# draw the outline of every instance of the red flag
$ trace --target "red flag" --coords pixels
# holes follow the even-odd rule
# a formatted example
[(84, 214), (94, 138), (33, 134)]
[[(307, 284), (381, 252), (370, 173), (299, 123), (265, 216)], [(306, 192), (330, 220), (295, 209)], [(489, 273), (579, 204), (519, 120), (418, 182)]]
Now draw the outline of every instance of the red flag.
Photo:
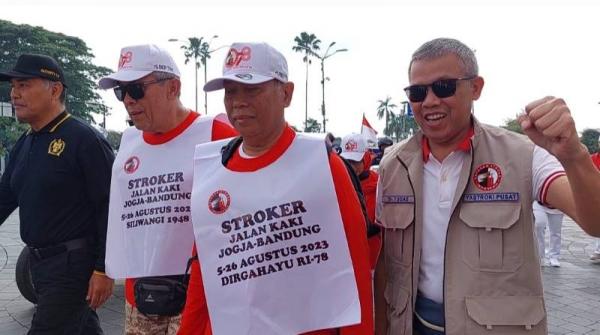
[(367, 141), (369, 149), (370, 148), (376, 148), (377, 146), (377, 132), (369, 123), (366, 118), (364, 114), (363, 115), (363, 116), (361, 128), (361, 133), (365, 138)]

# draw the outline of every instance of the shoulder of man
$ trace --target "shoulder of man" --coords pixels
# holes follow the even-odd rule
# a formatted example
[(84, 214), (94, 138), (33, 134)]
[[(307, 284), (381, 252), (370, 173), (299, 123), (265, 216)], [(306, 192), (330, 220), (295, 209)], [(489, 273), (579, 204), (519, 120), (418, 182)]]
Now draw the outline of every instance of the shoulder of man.
[(526, 135), (515, 132), (501, 127), (480, 123), (479, 126), (479, 133), (476, 129), (475, 136), (480, 136), (484, 134), (490, 138), (503, 139), (507, 139), (512, 141), (516, 141), (520, 143), (533, 145), (533, 144)]
[(239, 135), (237, 131), (228, 123), (218, 117), (214, 117), (212, 123), (212, 136), (211, 140), (214, 141), (234, 137)]
[(390, 157), (395, 157), (400, 152), (406, 149), (410, 145), (417, 145), (417, 136), (423, 136), (419, 133), (418, 133), (406, 139), (400, 141), (387, 148), (386, 149), (382, 158), (380, 162), (380, 167), (384, 165), (389, 161), (390, 161)]
[(86, 122), (77, 117), (71, 115), (64, 123), (65, 128), (72, 136), (76, 137), (83, 145), (85, 147), (92, 145), (98, 145), (104, 147), (112, 153), (112, 148), (109, 143), (105, 135)]

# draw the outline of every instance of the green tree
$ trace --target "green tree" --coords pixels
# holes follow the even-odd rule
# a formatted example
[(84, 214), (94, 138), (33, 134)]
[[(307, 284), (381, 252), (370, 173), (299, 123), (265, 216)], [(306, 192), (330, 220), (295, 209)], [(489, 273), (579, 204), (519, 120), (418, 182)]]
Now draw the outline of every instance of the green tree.
[(583, 130), (580, 140), (588, 149), (589, 153), (595, 153), (599, 151), (599, 143), (598, 143), (600, 135), (600, 131), (597, 129), (592, 129), (588, 128)]
[(311, 133), (319, 133), (321, 129), (321, 125), (317, 120), (312, 118), (308, 118), (307, 122), (305, 123), (305, 127), (304, 132)]
[(320, 46), (321, 40), (317, 38), (315, 34), (309, 34), (306, 32), (302, 32), (300, 35), (295, 37), (293, 41), (297, 44), (291, 48), (292, 50), (297, 52), (304, 53), (303, 62), (307, 63), (306, 64), (305, 91), (305, 124), (309, 123), (308, 122), (308, 88), (309, 66), (312, 62), (310, 58), (313, 57), (318, 57), (316, 51), (320, 50)]
[(502, 128), (518, 133), (523, 134), (523, 132), (521, 126), (517, 120), (516, 116), (515, 118), (511, 118), (505, 119), (505, 124), (501, 126)]
[(377, 116), (380, 120), (385, 117), (384, 135), (388, 136), (392, 136), (393, 131), (392, 130), (389, 123), (391, 117), (390, 116), (398, 106), (390, 102), (392, 97), (388, 96), (383, 100), (378, 100), (379, 105), (377, 108)]
[[(195, 101), (196, 103), (195, 108), (198, 112), (198, 70), (201, 66), (204, 66), (204, 80), (206, 84), (207, 80), (207, 70), (206, 65), (207, 59), (211, 58), (210, 44), (202, 37), (190, 37), (187, 44), (182, 45), (181, 47), (184, 51), (185, 60), (185, 64), (188, 64), (190, 60), (194, 59), (195, 67), (195, 76), (196, 80), (195, 95)], [(205, 91), (205, 113), (207, 113), (207, 94)]]
[(113, 130), (108, 130), (106, 138), (109, 143), (113, 149), (118, 151), (120, 146), (121, 136), (122, 138), (122, 132), (117, 131)]
[(394, 136), (397, 142), (407, 138), (416, 132), (419, 128), (413, 117), (406, 115), (404, 111), (397, 115), (394, 113), (390, 113), (390, 117), (389, 124), (390, 134), (387, 136)]
[(6, 155), (12, 148), (12, 147), (27, 128), (24, 124), (19, 124), (14, 118), (10, 117), (6, 117), (0, 116), (0, 156)]
[[(35, 53), (44, 54), (54, 57), (59, 63), (63, 69), (68, 87), (66, 98), (66, 105), (70, 113), (88, 122), (93, 123), (92, 114), (102, 115), (108, 113), (108, 109), (104, 104), (96, 89), (96, 81), (101, 77), (111, 73), (109, 68), (93, 65), (94, 56), (83, 40), (78, 38), (46, 30), (41, 27), (35, 27), (27, 25), (18, 25), (8, 21), (0, 20), (0, 69), (9, 69), (13, 67), (19, 55), (23, 53)], [(10, 86), (6, 83), (0, 83), (0, 101), (9, 101)]]

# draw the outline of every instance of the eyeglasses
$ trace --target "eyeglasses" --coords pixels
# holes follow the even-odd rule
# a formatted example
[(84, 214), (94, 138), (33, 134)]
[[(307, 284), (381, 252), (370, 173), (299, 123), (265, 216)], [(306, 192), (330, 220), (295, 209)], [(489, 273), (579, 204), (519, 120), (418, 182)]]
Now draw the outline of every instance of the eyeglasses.
[(457, 86), (457, 82), (463, 80), (470, 80), (475, 78), (475, 75), (470, 77), (450, 79), (441, 79), (432, 83), (428, 85), (413, 85), (409, 86), (404, 89), (410, 102), (418, 103), (419, 102), (423, 102), (426, 98), (428, 91), (429, 86), (435, 95), (439, 98), (446, 98), (454, 95), (456, 91)]
[(127, 93), (130, 97), (135, 100), (139, 100), (143, 98), (145, 94), (145, 88), (146, 86), (168, 80), (166, 77), (165, 79), (161, 79), (153, 81), (147, 82), (140, 82), (123, 85), (118, 86), (114, 88), (114, 92), (118, 100), (123, 102)]

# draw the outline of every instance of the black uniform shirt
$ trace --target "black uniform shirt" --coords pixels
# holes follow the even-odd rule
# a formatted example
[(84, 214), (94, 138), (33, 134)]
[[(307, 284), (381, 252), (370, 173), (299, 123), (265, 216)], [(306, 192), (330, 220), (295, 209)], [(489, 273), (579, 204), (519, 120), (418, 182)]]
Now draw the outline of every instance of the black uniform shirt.
[(95, 269), (104, 272), (104, 264), (111, 171), (114, 155), (108, 143), (95, 129), (64, 112), (37, 132), (30, 130), (19, 139), (11, 152), (7, 168), (0, 181), (0, 225), (19, 206), (21, 239), (29, 246), (38, 247), (47, 247), (78, 238), (89, 238), (94, 243), (97, 254)]

